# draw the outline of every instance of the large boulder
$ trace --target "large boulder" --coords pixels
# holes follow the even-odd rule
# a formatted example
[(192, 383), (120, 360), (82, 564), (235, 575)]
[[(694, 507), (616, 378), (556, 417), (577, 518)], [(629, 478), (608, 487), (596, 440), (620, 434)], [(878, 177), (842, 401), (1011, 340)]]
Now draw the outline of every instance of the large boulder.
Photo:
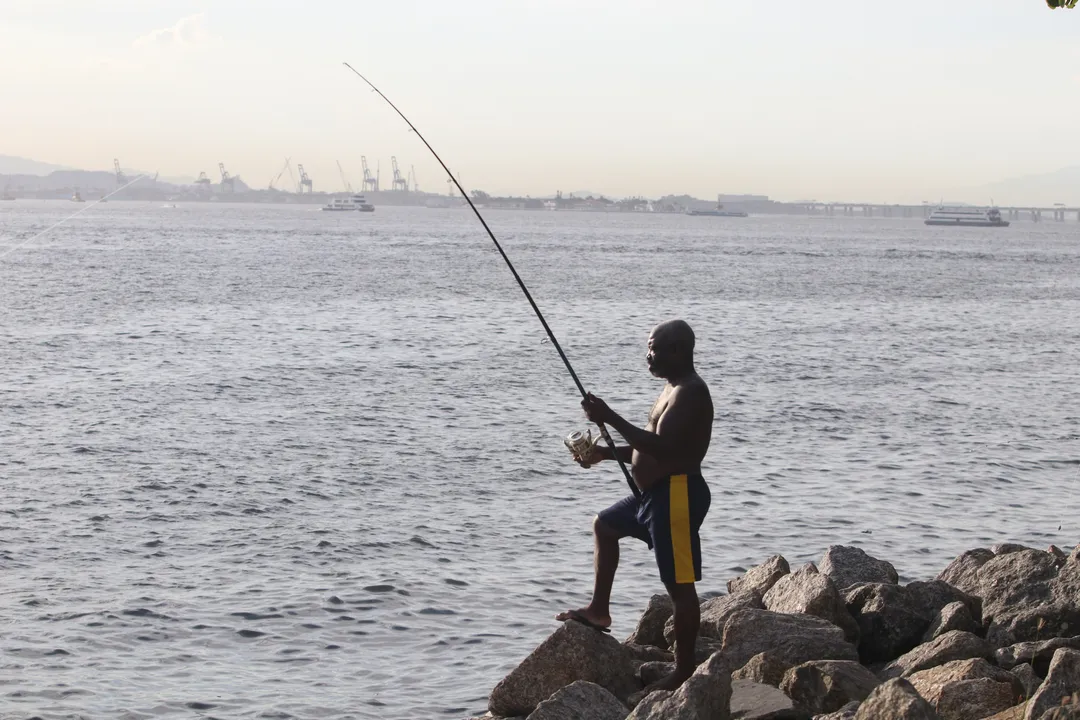
[(674, 656), (672, 652), (652, 645), (638, 645), (624, 642), (623, 645), (629, 655), (638, 663), (653, 662), (670, 662), (674, 660)]
[(1039, 688), (1029, 701), (1024, 720), (1039, 720), (1050, 709), (1072, 701), (1080, 701), (1080, 696), (1074, 698), (1074, 694), (1080, 693), (1080, 651), (1068, 648), (1061, 648), (1055, 652), (1045, 679)]
[[(708, 638), (721, 639), (727, 620), (734, 612), (744, 609), (764, 609), (761, 595), (755, 590), (751, 590), (710, 598), (701, 604), (700, 617), (699, 636)], [(665, 625), (664, 632), (669, 646), (674, 646), (674, 624), (673, 619), (669, 619)]]
[(775, 687), (779, 687), (787, 671), (791, 666), (781, 660), (771, 652), (763, 652), (754, 656), (744, 665), (732, 674), (732, 680), (746, 680)]
[(732, 680), (731, 720), (806, 720), (810, 715), (797, 709), (790, 698), (775, 687), (746, 680)]
[(884, 680), (896, 677), (907, 677), (917, 672), (958, 660), (977, 658), (994, 659), (994, 650), (987, 641), (971, 633), (962, 631), (951, 631), (928, 643), (920, 645), (889, 664), (879, 674)]
[(843, 598), (830, 578), (820, 572), (811, 562), (794, 573), (781, 577), (765, 595), (763, 601), (766, 609), (774, 612), (811, 615), (829, 621), (844, 631), (845, 639), (854, 644), (858, 642), (859, 630), (857, 623), (848, 611)]
[(860, 659), (865, 664), (890, 661), (911, 650), (918, 644), (930, 623), (930, 618), (924, 612), (920, 599), (909, 594), (905, 588), (894, 584), (872, 583), (854, 586), (848, 589), (845, 599), (847, 608), (858, 624), (860, 635), (858, 647)]
[(732, 683), (728, 666), (721, 653), (716, 653), (697, 668), (692, 676), (675, 691), (658, 691), (651, 693), (639, 702), (627, 720), (731, 720), (730, 706), (732, 693)]
[(638, 689), (636, 674), (637, 664), (625, 648), (613, 637), (572, 621), (563, 624), (533, 651), (522, 663), (499, 682), (489, 696), (489, 709), (493, 715), (506, 717), (527, 716), (541, 703), (562, 688), (579, 680), (584, 680), (601, 686), (623, 701)]
[(856, 720), (939, 720), (938, 716), (931, 705), (924, 699), (906, 679), (896, 677), (880, 685), (861, 703), (855, 716)]
[(798, 665), (787, 671), (779, 687), (801, 708), (813, 714), (830, 713), (836, 712), (851, 702), (864, 700), (881, 683), (876, 676), (856, 661), (813, 661)]
[(1080, 720), (1080, 703), (1070, 703), (1070, 705), (1053, 708), (1047, 711), (1039, 720)]
[(651, 598), (634, 631), (626, 640), (626, 644), (633, 644), (666, 648), (670, 647), (670, 643), (666, 639), (664, 633), (665, 624), (673, 617), (673, 602), (667, 594), (654, 594)]
[(987, 639), (996, 647), (1002, 647), (1024, 641), (1037, 641), (1041, 639), (1073, 636), (1080, 632), (1080, 606), (1070, 600), (1054, 600), (1029, 607), (1019, 607), (1014, 610), (1003, 612), (989, 622), (986, 634)]
[(936, 578), (971, 595), (979, 595), (980, 589), (978, 574), (979, 568), (996, 556), (990, 549), (979, 548), (964, 552), (950, 563)]
[(779, 578), (789, 573), (790, 569), (788, 562), (781, 555), (775, 555), (770, 558), (760, 565), (753, 567), (742, 577), (729, 580), (727, 584), (728, 592), (733, 595), (742, 592), (754, 591), (761, 595), (765, 594)]
[(969, 594), (943, 581), (935, 580), (930, 582), (918, 581), (912, 582), (904, 586), (905, 591), (920, 612), (932, 620), (942, 609), (954, 602), (960, 602), (966, 607), (973, 620), (977, 625), (981, 625), (982, 619), (982, 602), (980, 598)]
[(619, 699), (603, 688), (595, 684), (584, 681), (577, 681), (559, 690), (546, 700), (540, 703), (534, 711), (528, 715), (527, 720), (625, 720), (629, 710)]
[(858, 547), (834, 545), (827, 549), (820, 564), (820, 572), (830, 578), (838, 589), (843, 590), (855, 584), (868, 583), (888, 583), (895, 584), (899, 582), (898, 575), (895, 569), (889, 562), (876, 559)]
[(993, 557), (978, 569), (979, 595), (983, 601), (982, 613), (984, 622), (998, 620), (1045, 603), (1051, 601), (1050, 581), (1057, 576), (1058, 570), (1053, 556), (1042, 551), (1027, 549)]
[(1030, 663), (1037, 674), (1044, 676), (1048, 670), (1050, 662), (1058, 649), (1063, 648), (1070, 648), (1080, 650), (1080, 636), (1069, 638), (1053, 638), (1039, 642), (1023, 642), (999, 649), (995, 653), (995, 662), (1001, 667), (1008, 669), (1023, 663)]
[(983, 719), (984, 720), (1023, 720), (1023, 716), (1026, 708), (1026, 702), (1025, 702)]
[(1028, 663), (1024, 663), (1013, 667), (1008, 671), (1018, 678), (1022, 686), (1024, 698), (1030, 698), (1038, 689), (1042, 682), (1042, 678), (1037, 675), (1034, 670), (1032, 665)]
[(856, 701), (852, 701), (834, 713), (820, 714), (813, 717), (812, 720), (855, 720), (860, 703)]
[(929, 627), (923, 635), (922, 642), (927, 643), (951, 631), (963, 631), (973, 633), (980, 629), (979, 624), (974, 619), (967, 605), (957, 600), (948, 604), (934, 614)]
[(779, 661), (792, 666), (813, 660), (858, 660), (858, 654), (854, 646), (846, 641), (842, 630), (827, 621), (812, 616), (777, 613), (765, 610), (746, 609), (737, 611), (728, 619), (723, 636), (722, 652), (733, 667), (742, 667), (754, 656), (763, 652), (770, 652)]
[[(1009, 672), (996, 667), (980, 658), (952, 662), (915, 673), (907, 678), (923, 698), (930, 702), (943, 720), (967, 720), (986, 717), (1009, 708), (1022, 698), (1022, 689), (1018, 679)], [(967, 713), (962, 710), (966, 706), (971, 708)]]

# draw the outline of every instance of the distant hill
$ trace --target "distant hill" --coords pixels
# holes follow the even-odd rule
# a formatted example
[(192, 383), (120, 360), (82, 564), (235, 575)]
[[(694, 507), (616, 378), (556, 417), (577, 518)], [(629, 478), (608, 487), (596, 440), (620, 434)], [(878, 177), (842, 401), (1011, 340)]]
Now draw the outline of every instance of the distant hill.
[(980, 204), (988, 204), (992, 200), (1001, 206), (1032, 205), (1049, 206), (1055, 203), (1063, 203), (1070, 206), (1080, 206), (1080, 166), (1070, 166), (1053, 172), (1012, 178), (968, 189), (951, 194), (960, 195)]
[(45, 176), (55, 171), (71, 169), (66, 167), (37, 161), (14, 156), (0, 155), (0, 174), (9, 175), (22, 175)]

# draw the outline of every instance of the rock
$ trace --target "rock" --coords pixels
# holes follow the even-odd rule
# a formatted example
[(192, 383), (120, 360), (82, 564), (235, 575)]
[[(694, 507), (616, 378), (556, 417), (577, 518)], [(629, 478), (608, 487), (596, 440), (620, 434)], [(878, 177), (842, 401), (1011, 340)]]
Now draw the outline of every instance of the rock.
[(636, 677), (637, 665), (625, 647), (608, 635), (571, 621), (564, 623), (496, 686), (489, 696), (489, 709), (494, 715), (508, 717), (530, 714), (541, 703), (560, 689), (578, 680), (585, 680), (601, 686), (623, 701), (639, 688)]
[(1054, 638), (1040, 642), (1022, 642), (995, 651), (995, 663), (1003, 668), (1009, 669), (1022, 663), (1031, 663), (1038, 675), (1045, 677), (1049, 667), (1050, 662), (1057, 650), (1061, 648), (1070, 648), (1080, 650), (1080, 636), (1070, 638)]
[(798, 665), (787, 671), (779, 688), (801, 708), (812, 714), (836, 712), (851, 702), (864, 700), (881, 683), (876, 676), (857, 662), (847, 661), (814, 661)]
[(922, 643), (927, 643), (951, 631), (963, 631), (973, 633), (980, 628), (972, 617), (967, 605), (961, 602), (955, 601), (948, 604), (935, 614), (930, 625), (923, 636)]
[(848, 589), (845, 600), (847, 607), (859, 626), (860, 636), (858, 648), (860, 659), (865, 664), (890, 661), (913, 649), (918, 644), (930, 623), (930, 618), (924, 614), (918, 598), (914, 598), (901, 586), (890, 584), (873, 583), (854, 586)]
[(874, 583), (897, 584), (899, 580), (896, 570), (890, 563), (874, 558), (858, 547), (834, 545), (827, 548), (820, 565), (820, 572), (831, 579), (839, 590), (844, 590), (853, 585), (863, 583)]
[(673, 614), (673, 602), (667, 594), (653, 594), (633, 633), (626, 639), (625, 643), (669, 648), (670, 644), (665, 637), (664, 631), (665, 625), (671, 618)]
[(844, 640), (843, 631), (827, 621), (812, 616), (784, 614), (763, 610), (746, 609), (737, 611), (729, 618), (724, 631), (722, 649), (725, 656), (733, 667), (741, 667), (758, 653), (769, 652), (780, 662), (793, 666), (807, 661), (831, 659), (840, 660), (858, 660), (858, 654), (854, 646)]
[(1011, 543), (1001, 543), (992, 546), (991, 551), (996, 555), (1004, 555), (1026, 550), (1032, 550), (1034, 549), (1021, 544)]
[(965, 552), (951, 562), (936, 578), (949, 584), (968, 594), (979, 595), (980, 586), (977, 572), (981, 566), (996, 556), (990, 549), (979, 548)]
[(1073, 636), (1080, 632), (1080, 608), (1076, 601), (1054, 599), (1048, 602), (1025, 608), (1021, 607), (1006, 611), (1001, 613), (989, 623), (986, 634), (987, 640), (996, 647), (1002, 647), (1021, 642)]
[[(699, 664), (706, 660), (715, 653), (721, 650), (722, 644), (720, 640), (698, 636), (695, 642), (695, 662)], [(677, 644), (674, 650), (677, 651)]]
[(623, 645), (632, 658), (637, 662), (641, 663), (650, 662), (674, 662), (674, 656), (672, 652), (658, 647), (642, 645), (637, 645), (623, 642)]
[(716, 653), (698, 667), (692, 676), (675, 691), (659, 691), (651, 693), (642, 700), (626, 720), (727, 720), (731, 718), (730, 707), (732, 692), (732, 684), (728, 667), (721, 653)]
[[(944, 720), (966, 720), (985, 717), (1009, 708), (1020, 699), (1022, 689), (1017, 678), (1007, 671), (997, 668), (981, 658), (956, 661), (915, 673), (907, 678), (923, 698), (927, 700)], [(961, 711), (965, 705), (978, 704), (978, 709), (965, 714)]]
[(1023, 688), (1023, 697), (1026, 699), (1031, 697), (1039, 687), (1043, 679), (1036, 674), (1032, 665), (1028, 663), (1024, 663), (1011, 668), (1010, 672), (1018, 678)]
[(638, 669), (638, 677), (642, 687), (646, 687), (652, 684), (673, 672), (676, 666), (674, 662), (654, 662), (643, 663)]
[(969, 720), (973, 718), (983, 718), (1003, 711), (1013, 706), (1017, 699), (1009, 683), (996, 682), (987, 678), (964, 680), (951, 683), (943, 689), (935, 708), (941, 720)]
[(766, 609), (775, 612), (812, 615), (827, 620), (843, 630), (846, 640), (854, 644), (858, 643), (859, 629), (857, 623), (848, 611), (845, 602), (831, 579), (822, 573), (811, 563), (794, 573), (781, 577), (765, 595), (763, 601)]
[(932, 620), (943, 608), (954, 602), (960, 602), (965, 605), (975, 623), (981, 626), (982, 618), (982, 602), (980, 598), (964, 592), (943, 581), (935, 580), (929, 582), (917, 581), (910, 583), (904, 587), (906, 593), (921, 613)]
[(1047, 553), (1053, 556), (1055, 560), (1055, 564), (1060, 568), (1068, 561), (1068, 555), (1063, 551), (1054, 545), (1050, 545), (1047, 549)]
[[(714, 597), (702, 603), (699, 631), (699, 637), (722, 639), (724, 627), (729, 617), (738, 610), (745, 609), (765, 609), (761, 595), (756, 591), (753, 590), (734, 594)], [(668, 620), (664, 629), (665, 637), (668, 641), (668, 646), (674, 646), (674, 625), (673, 620)]]
[(788, 574), (790, 570), (788, 562), (781, 555), (775, 555), (762, 564), (751, 568), (744, 576), (728, 581), (727, 586), (729, 593), (733, 595), (742, 592), (756, 591), (759, 595), (764, 595), (775, 583), (781, 577)]
[(978, 571), (979, 589), (978, 595), (983, 599), (983, 621), (987, 622), (1017, 613), (1021, 610), (1045, 603), (1050, 600), (1049, 582), (1057, 575), (1057, 568), (1052, 557), (1043, 551), (1025, 549), (1003, 555), (998, 555), (981, 566)]
[(731, 720), (805, 720), (809, 718), (809, 714), (796, 709), (791, 699), (775, 687), (746, 680), (732, 680)]
[(1073, 703), (1069, 705), (1050, 709), (1038, 720), (1080, 720), (1080, 704)]
[(836, 712), (827, 714), (822, 714), (814, 716), (812, 720), (855, 720), (860, 703), (853, 701)]
[(628, 713), (627, 707), (608, 691), (598, 685), (584, 681), (577, 681), (559, 690), (546, 700), (540, 703), (534, 711), (528, 715), (527, 720), (624, 720)]
[(917, 672), (958, 660), (977, 658), (994, 659), (994, 650), (988, 642), (967, 631), (952, 631), (928, 643), (920, 645), (886, 666), (879, 675), (884, 679), (896, 677), (907, 677)]
[(1022, 703), (1022, 704), (1014, 706), (1008, 709), (998, 713), (988, 718), (984, 718), (984, 720), (1022, 720), (1026, 707), (1026, 703)]
[(1045, 679), (1030, 700), (1025, 715), (1025, 720), (1040, 720), (1047, 711), (1062, 704), (1065, 698), (1071, 698), (1074, 693), (1080, 692), (1080, 651), (1069, 648), (1061, 648), (1056, 651), (1051, 662)]
[(938, 716), (931, 705), (924, 699), (906, 679), (896, 678), (879, 685), (860, 706), (855, 716), (855, 720), (939, 720)]
[(766, 684), (775, 687), (779, 687), (787, 671), (791, 666), (780, 660), (771, 652), (763, 652), (754, 656), (742, 667), (732, 674), (733, 680), (747, 680), (762, 684)]

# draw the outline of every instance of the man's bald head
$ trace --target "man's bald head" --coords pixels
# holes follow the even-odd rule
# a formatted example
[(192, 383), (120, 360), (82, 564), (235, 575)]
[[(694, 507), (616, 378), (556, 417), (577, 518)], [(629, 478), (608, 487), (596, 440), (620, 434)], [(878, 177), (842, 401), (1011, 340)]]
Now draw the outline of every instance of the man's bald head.
[(652, 374), (670, 380), (693, 370), (693, 356), (695, 344), (695, 335), (688, 323), (680, 319), (675, 319), (657, 325), (650, 334), (648, 342), (649, 351), (646, 359)]

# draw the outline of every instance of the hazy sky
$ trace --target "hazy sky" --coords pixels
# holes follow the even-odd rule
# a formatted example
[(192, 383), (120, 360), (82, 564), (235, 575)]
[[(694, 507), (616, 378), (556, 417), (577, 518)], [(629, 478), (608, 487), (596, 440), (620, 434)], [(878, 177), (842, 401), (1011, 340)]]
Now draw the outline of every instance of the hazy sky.
[(1080, 164), (1080, 11), (1050, 11), (1043, 0), (663, 0), (442, 0), (0, 0), (0, 153), (90, 169), (108, 169), (117, 156), (125, 167), (193, 177), (203, 169), (216, 178), (218, 161), (256, 187), (264, 187), (288, 156), (304, 164), (319, 190), (340, 188), (336, 159), (357, 184), (361, 154), (381, 162), (385, 184), (391, 154), (406, 168), (413, 164), (424, 190), (445, 190), (445, 177), (393, 112), (340, 64), (346, 60), (370, 77), (405, 111), (470, 188), (535, 195), (586, 189), (620, 195), (760, 193), (783, 199), (936, 200), (939, 192)]

